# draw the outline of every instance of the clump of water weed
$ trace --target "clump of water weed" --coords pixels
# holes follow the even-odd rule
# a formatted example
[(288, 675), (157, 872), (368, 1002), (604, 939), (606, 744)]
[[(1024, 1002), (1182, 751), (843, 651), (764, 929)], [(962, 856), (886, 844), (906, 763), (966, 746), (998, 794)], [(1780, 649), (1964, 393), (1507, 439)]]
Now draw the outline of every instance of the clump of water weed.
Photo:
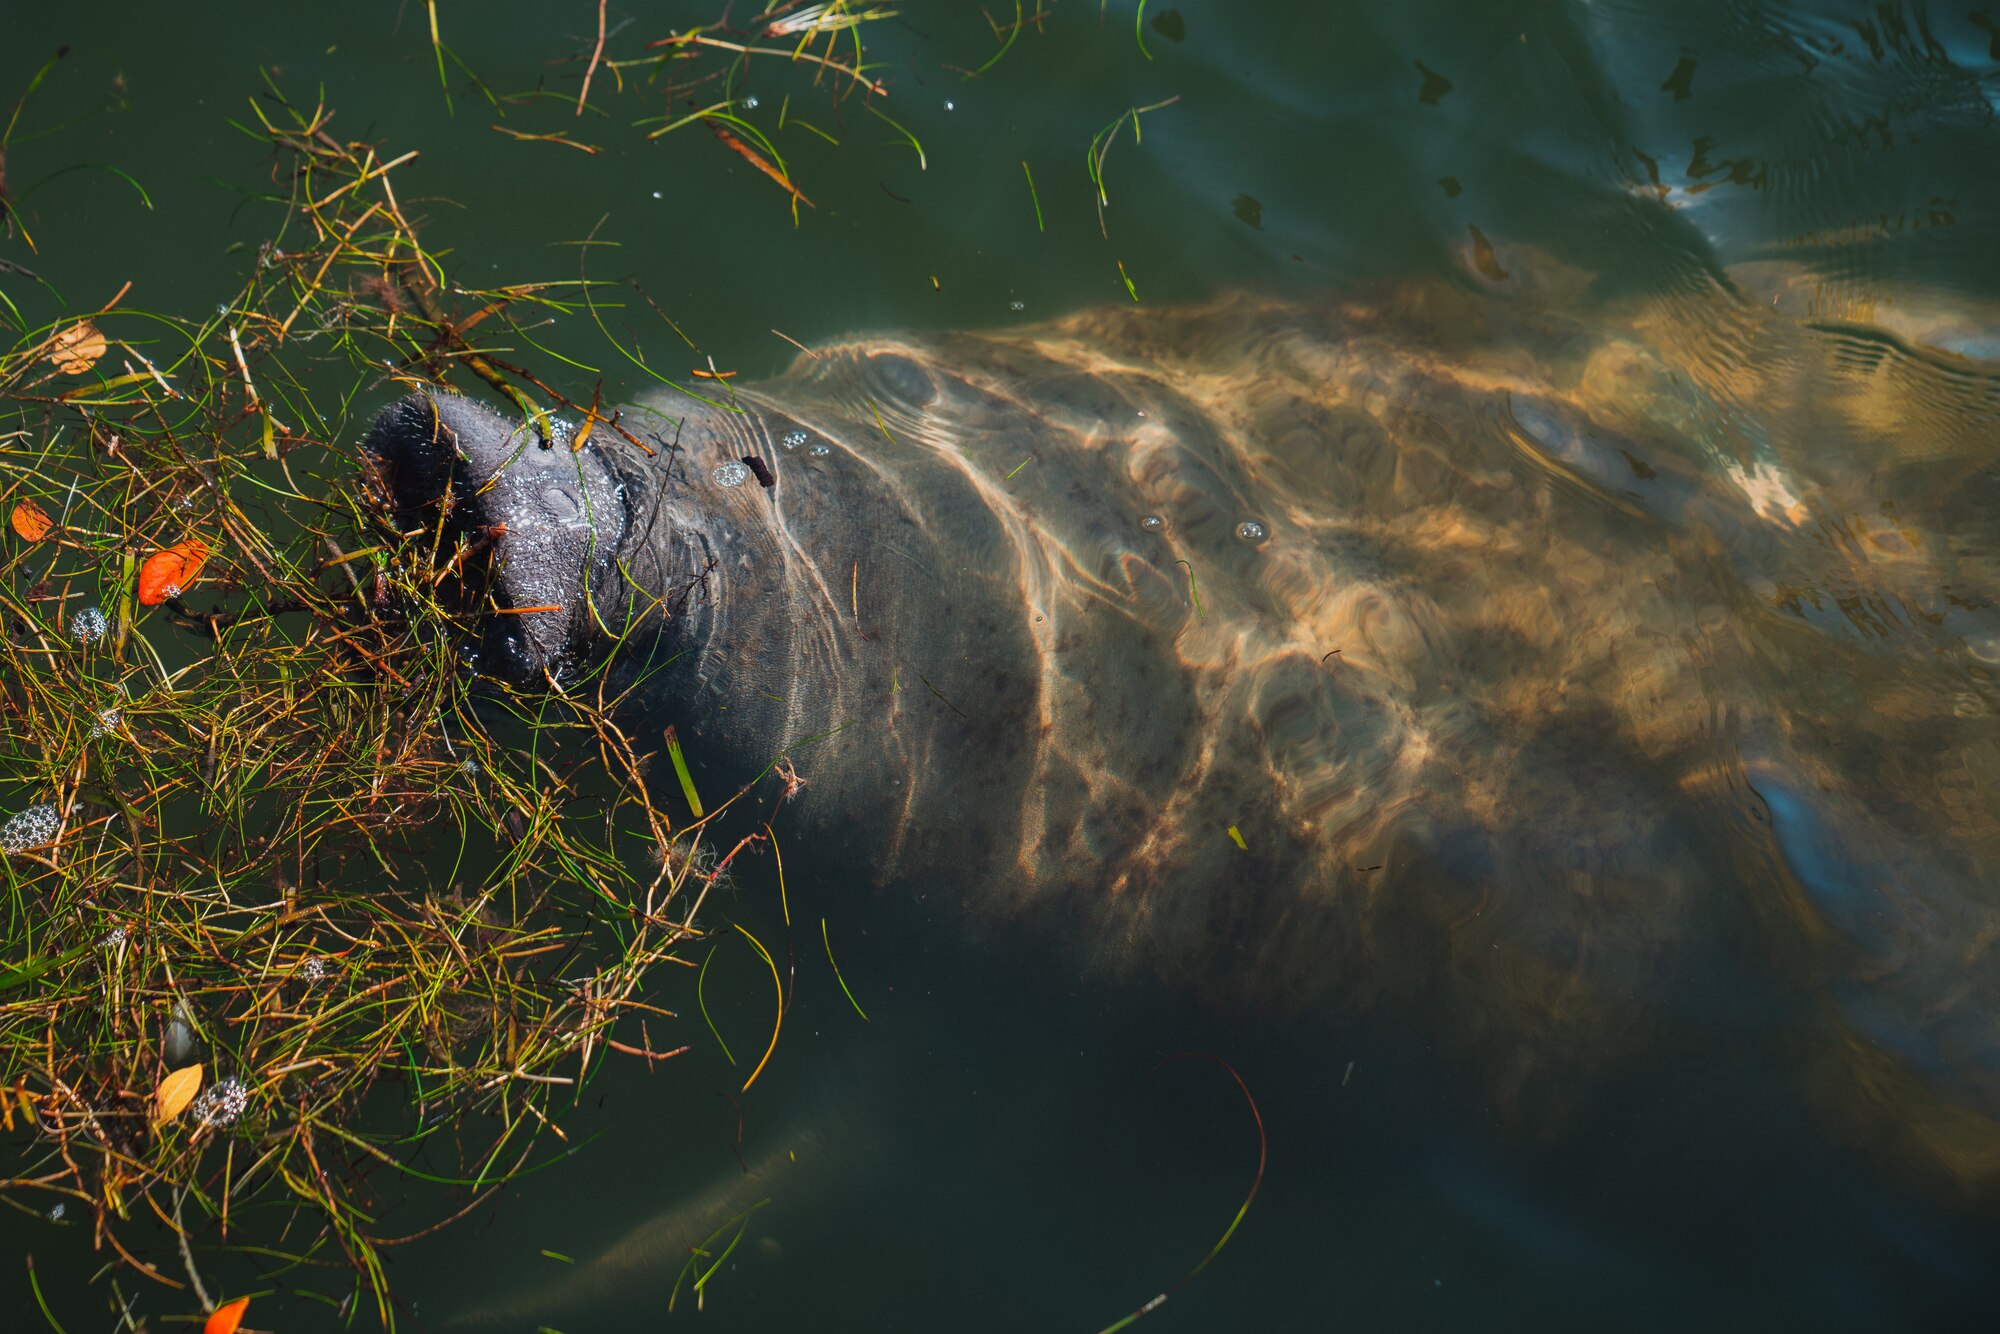
[(469, 330), (510, 339), (514, 310), (562, 314), (581, 296), (582, 280), (461, 291), (422, 242), (393, 185), (402, 158), (335, 136), (325, 107), (292, 105), (275, 90), (254, 104), (273, 160), (272, 229), (237, 293), (192, 319), (134, 309), (121, 289), (36, 323), (32, 284), (0, 307), (0, 810), (0, 1119), (10, 1131), (0, 1193), (42, 1215), (85, 1221), (116, 1261), (176, 1289), (249, 1262), (335, 1307), (362, 1298), (392, 1323), (381, 1247), (405, 1239), (374, 1221), (380, 1193), (369, 1174), (425, 1154), (420, 1181), (456, 1181), (446, 1217), (466, 1212), (522, 1169), (608, 1051), (662, 1052), (614, 1040), (652, 968), (698, 932), (691, 917), (716, 865), (691, 852), (665, 876), (619, 854), (634, 838), (680, 846), (597, 677), (570, 681), (561, 712), (473, 679), (460, 658), (486, 609), (475, 535), (452, 535), (445, 519), (399, 530), (348, 453), (353, 403), (409, 384), (483, 380), (537, 423), (578, 406), (470, 339)]

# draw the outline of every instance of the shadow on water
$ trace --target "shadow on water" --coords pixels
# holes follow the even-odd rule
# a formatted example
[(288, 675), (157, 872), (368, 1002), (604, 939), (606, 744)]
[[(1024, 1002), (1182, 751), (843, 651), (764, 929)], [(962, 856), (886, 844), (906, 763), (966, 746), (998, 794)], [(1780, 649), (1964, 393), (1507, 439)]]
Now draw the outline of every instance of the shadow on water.
[[(1631, 1061), (1587, 1111), (1551, 1128), (1507, 1128), (1411, 1029), (1393, 1022), (1222, 1021), (1180, 992), (1081, 986), (1032, 939), (955, 940), (943, 929), (901, 939), (877, 929), (842, 962), (873, 1002), (867, 1031), (828, 986), (799, 993), (814, 1032), (745, 1104), (743, 1167), (731, 1155), (735, 1110), (709, 1090), (734, 1089), (718, 1061), (644, 1077), (623, 1070), (603, 1095), (608, 1132), (559, 1176), (526, 1185), (492, 1220), (446, 1236), (409, 1289), (423, 1312), (474, 1310), (445, 1328), (614, 1331), (660, 1316), (689, 1246), (759, 1199), (769, 1199), (710, 1288), (700, 1322), (714, 1328), (1022, 1329), (1100, 1327), (1168, 1285), (1220, 1235), (1256, 1168), (1256, 1129), (1223, 1073), (1197, 1062), (1154, 1068), (1172, 1050), (1224, 1052), (1253, 1089), (1270, 1134), (1270, 1172), (1247, 1221), (1219, 1262), (1154, 1316), (1164, 1328), (1306, 1328), (1337, 1320), (1368, 1328), (1977, 1328), (1996, 1295), (1987, 1229), (1886, 1188), (1863, 1160), (1828, 1144), (1751, 1023), (1739, 1042), (1662, 1044)], [(637, 1199), (657, 1190), (663, 1219), (642, 1225)]]

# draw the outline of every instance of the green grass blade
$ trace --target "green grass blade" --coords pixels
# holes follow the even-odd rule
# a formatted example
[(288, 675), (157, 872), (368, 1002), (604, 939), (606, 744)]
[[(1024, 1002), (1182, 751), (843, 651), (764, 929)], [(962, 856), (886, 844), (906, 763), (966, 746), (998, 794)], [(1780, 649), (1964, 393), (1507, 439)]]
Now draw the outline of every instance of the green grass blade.
[(665, 730), (665, 741), (671, 761), (686, 799), (696, 820), (703, 818), (704, 810), (697, 792), (674, 727), (668, 726)]
[(868, 1017), (853, 995), (845, 981), (832, 954), (828, 932), (827, 919), (822, 917), (822, 934), (828, 959), (838, 983), (858, 1015), (866, 1022), (870, 1022)]

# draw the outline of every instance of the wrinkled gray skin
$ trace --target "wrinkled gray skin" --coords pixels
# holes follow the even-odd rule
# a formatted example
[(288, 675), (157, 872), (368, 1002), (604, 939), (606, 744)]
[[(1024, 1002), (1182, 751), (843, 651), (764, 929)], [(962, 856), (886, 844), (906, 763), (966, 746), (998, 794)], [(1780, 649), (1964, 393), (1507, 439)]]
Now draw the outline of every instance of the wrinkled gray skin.
[[(782, 834), (887, 886), (948, 889), (970, 918), (1043, 918), (1094, 968), (1152, 970), (1242, 1006), (1348, 1006), (1390, 999), (1465, 1052), (1501, 1112), (1541, 1119), (1585, 1073), (1672, 1032), (1710, 1031), (1746, 974), (1821, 1017), (1783, 1045), (1831, 1121), (1976, 1192), (2000, 1180), (2000, 1027), (1996, 1029), (2000, 756), (1993, 482), (1982, 465), (2000, 386), (1991, 367), (1925, 352), (1883, 332), (1786, 321), (1726, 290), (1586, 319), (1443, 286), (1315, 306), (1231, 298), (1197, 310), (1100, 312), (1000, 335), (871, 339), (823, 349), (722, 409), (662, 398), (623, 418), (659, 451), (651, 459), (600, 425), (583, 451), (539, 447), (518, 423), (464, 398), (415, 396), (385, 410), (367, 444), (409, 528), (450, 488), (455, 526), (506, 524), (496, 547), (500, 606), (561, 608), (492, 618), (479, 670), (528, 690), (579, 682), (618, 637), (613, 667), (715, 776), (750, 777), (787, 755), (809, 785), (784, 807)], [(777, 484), (718, 485), (714, 470), (753, 454)]]

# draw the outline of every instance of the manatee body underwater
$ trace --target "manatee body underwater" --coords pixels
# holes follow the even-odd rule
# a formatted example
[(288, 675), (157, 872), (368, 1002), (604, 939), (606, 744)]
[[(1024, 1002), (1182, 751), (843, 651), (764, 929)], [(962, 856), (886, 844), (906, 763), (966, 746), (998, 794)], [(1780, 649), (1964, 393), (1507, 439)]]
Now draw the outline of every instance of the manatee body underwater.
[[(624, 413), (650, 454), (600, 426), (580, 450), (462, 396), (421, 392), (383, 409), (364, 447), (405, 530), (442, 524), (447, 548), (484, 531), (493, 607), (475, 668), (508, 691), (558, 692), (600, 669), (626, 684), (651, 733), (672, 722), (707, 784), (748, 781), (782, 758), (806, 781), (781, 811), (778, 833), (880, 888), (861, 913), (948, 902), (966, 927), (1045, 938), (1082, 977), (1172, 989), (1249, 1028), (1378, 1011), (1442, 1055), (1503, 1139), (1555, 1138), (1607, 1088), (1628, 1089), (1664, 1054), (1747, 1049), (1807, 1111), (1800, 1130), (1857, 1155), (1889, 1187), (1989, 1220), (2000, 1197), (2000, 725), (1996, 438), (2000, 369), (1867, 326), (1785, 319), (1722, 281), (1709, 293), (1641, 305), (1513, 298), (1447, 282), (1312, 303), (1235, 294), (1195, 308), (1093, 310), (1051, 324), (978, 334), (867, 337), (814, 349), (783, 375), (712, 404), (661, 395)], [(1456, 1188), (1472, 1216), (1506, 1212), (1475, 1184)]]

